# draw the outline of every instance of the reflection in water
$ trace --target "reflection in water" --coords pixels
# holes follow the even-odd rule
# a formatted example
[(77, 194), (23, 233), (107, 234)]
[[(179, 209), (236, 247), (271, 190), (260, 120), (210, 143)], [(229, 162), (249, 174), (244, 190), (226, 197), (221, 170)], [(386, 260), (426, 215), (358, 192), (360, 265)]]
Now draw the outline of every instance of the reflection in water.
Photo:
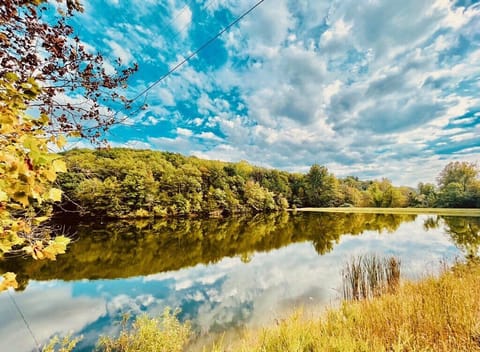
[(434, 229), (438, 228), (444, 224), (446, 233), (448, 234), (453, 242), (463, 253), (466, 259), (471, 259), (479, 257), (480, 253), (480, 217), (466, 217), (444, 216), (436, 216), (427, 218), (424, 223), (424, 229)]
[[(38, 338), (43, 340), (54, 333), (72, 330), (85, 336), (78, 350), (90, 351), (99, 334), (114, 334), (123, 313), (128, 312), (134, 315), (146, 312), (151, 315), (161, 314), (165, 306), (181, 307), (181, 319), (191, 319), (198, 332), (219, 332), (247, 325), (257, 325), (270, 322), (272, 318), (298, 305), (306, 305), (313, 308), (329, 303), (339, 295), (336, 289), (340, 287), (340, 270), (348, 256), (369, 252), (398, 255), (402, 262), (402, 272), (413, 277), (424, 274), (427, 263), (437, 263), (441, 258), (458, 256), (459, 251), (452, 243), (452, 238), (459, 248), (470, 246), (470, 237), (478, 239), (478, 219), (446, 218), (437, 219), (411, 215), (335, 214), (302, 213), (276, 216), (258, 216), (252, 219), (220, 219), (202, 220), (119, 222), (102, 225), (82, 224), (72, 225), (72, 231), (76, 231), (78, 240), (69, 247), (69, 252), (52, 262), (16, 258), (0, 262), (0, 272), (15, 270), (22, 281), (23, 290), (13, 293)], [(0, 351), (31, 351), (31, 339), (5, 293), (0, 295)], [(15, 340), (24, 341), (26, 346), (15, 344)], [(57, 313), (69, 319), (58, 319)], [(36, 314), (40, 306), (43, 313)]]
[(29, 279), (42, 280), (60, 279), (65, 280), (124, 278), (176, 270), (201, 264), (215, 263), (225, 257), (238, 256), (247, 263), (255, 252), (264, 252), (283, 247), (293, 243), (310, 241), (318, 254), (324, 254), (332, 250), (342, 234), (352, 234), (356, 235), (369, 230), (394, 232), (402, 222), (415, 220), (415, 215), (369, 214), (311, 214), (305, 213), (294, 215), (286, 213), (280, 215), (258, 216), (250, 218), (224, 220), (220, 219), (199, 220), (153, 221), (146, 220), (113, 222), (103, 225), (89, 223), (76, 225), (73, 229), (79, 239), (69, 246), (67, 254), (58, 257), (56, 262), (13, 258), (0, 263), (0, 273), (11, 271), (16, 272), (20, 290), (25, 288)]

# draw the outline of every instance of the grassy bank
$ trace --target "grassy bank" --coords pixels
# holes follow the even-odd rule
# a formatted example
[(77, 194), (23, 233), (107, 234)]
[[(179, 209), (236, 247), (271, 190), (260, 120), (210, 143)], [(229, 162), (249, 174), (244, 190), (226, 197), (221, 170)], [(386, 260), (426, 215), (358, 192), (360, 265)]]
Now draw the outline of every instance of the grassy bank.
[(416, 351), (480, 351), (480, 264), (459, 265), (453, 270), (445, 273), (439, 278), (427, 278), (420, 282), (403, 284), (396, 293), (385, 295), (375, 299), (356, 302), (344, 302), (340, 309), (331, 310), (322, 318), (306, 318), (299, 313), (273, 327), (267, 328), (260, 331), (247, 333), (246, 337), (232, 350), (239, 351)]
[(341, 213), (362, 213), (385, 214), (429, 214), (451, 216), (480, 216), (480, 209), (471, 209), (449, 208), (381, 208), (359, 207), (333, 207), (329, 208), (299, 208), (290, 211), (311, 212), (318, 212)]
[[(444, 273), (438, 278), (428, 277), (419, 282), (405, 282), (393, 293), (388, 293), (376, 298), (357, 301), (344, 301), (339, 308), (328, 311), (322, 316), (310, 316), (300, 311), (270, 327), (258, 330), (247, 330), (242, 338), (228, 345), (221, 344), (205, 347), (203, 351), (279, 352), (296, 351), (453, 351), (480, 351), (480, 262), (472, 262), (467, 264), (459, 264)], [(104, 338), (100, 350), (107, 351), (182, 351), (191, 349), (188, 340), (192, 335), (188, 324), (181, 325), (174, 316), (167, 312), (160, 319), (138, 318), (132, 329), (124, 331), (118, 339)]]

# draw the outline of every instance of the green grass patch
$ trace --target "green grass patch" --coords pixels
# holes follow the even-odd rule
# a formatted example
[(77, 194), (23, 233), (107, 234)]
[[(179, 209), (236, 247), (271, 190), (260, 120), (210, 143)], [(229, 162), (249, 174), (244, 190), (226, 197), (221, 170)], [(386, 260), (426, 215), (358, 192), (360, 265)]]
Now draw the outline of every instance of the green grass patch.
[(337, 213), (360, 213), (383, 214), (427, 214), (451, 216), (480, 216), (480, 209), (443, 208), (379, 208), (357, 207), (347, 207), (315, 208), (311, 207), (309, 208), (299, 208), (290, 211), (307, 212), (314, 212)]

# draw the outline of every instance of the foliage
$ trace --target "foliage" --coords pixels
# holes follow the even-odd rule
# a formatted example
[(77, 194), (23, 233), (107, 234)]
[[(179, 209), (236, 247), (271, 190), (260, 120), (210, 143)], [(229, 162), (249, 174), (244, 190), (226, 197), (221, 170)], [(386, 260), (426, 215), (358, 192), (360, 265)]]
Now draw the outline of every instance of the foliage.
[(474, 180), (467, 182), (467, 189), (462, 196), (454, 196), (459, 189), (458, 183), (451, 183), (438, 193), (433, 185), (420, 183), (417, 190), (407, 187), (396, 187), (387, 179), (364, 181), (351, 177), (340, 179), (331, 174), (326, 167), (314, 164), (306, 175), (298, 174), (252, 166), (246, 162), (232, 163), (200, 159), (167, 152), (115, 148), (106, 150), (72, 150), (64, 154), (69, 171), (60, 175), (59, 182), (65, 195), (61, 209), (80, 212), (82, 216), (98, 216), (110, 218), (125, 218), (141, 216), (162, 217), (201, 215), (211, 216), (278, 211), (290, 207), (371, 207), (392, 208), (438, 206), (458, 207), (467, 197), (472, 208), (479, 202), (480, 183)]
[(98, 139), (106, 128), (118, 122), (110, 107), (129, 108), (131, 104), (127, 99), (119, 94), (119, 89), (125, 86), (130, 75), (137, 70), (137, 66), (124, 68), (118, 60), (113, 74), (107, 73), (105, 68), (107, 64), (102, 55), (90, 53), (68, 23), (69, 18), (76, 12), (83, 10), (79, 0), (57, 0), (58, 9), (55, 13), (55, 5), (45, 0), (3, 0), (0, 9), (0, 77), (5, 78), (10, 75), (15, 75), (17, 87), (33, 85), (36, 81), (43, 89), (34, 91), (36, 99), (29, 101), (28, 105), (39, 110), (39, 114), (50, 117), (50, 122), (42, 126), (43, 130), (53, 134), (82, 136), (94, 140)]
[[(69, 240), (63, 236), (53, 237), (51, 228), (44, 224), (50, 215), (49, 203), (61, 201), (62, 191), (54, 186), (58, 173), (66, 172), (66, 166), (59, 156), (49, 153), (49, 146), (64, 147), (67, 136), (86, 137), (96, 142), (107, 128), (118, 121), (105, 104), (118, 107), (118, 101), (128, 109), (130, 103), (115, 90), (125, 85), (129, 76), (136, 71), (136, 66), (123, 69), (119, 61), (114, 75), (106, 74), (103, 56), (90, 54), (66, 22), (75, 11), (83, 11), (79, 0), (57, 0), (59, 12), (55, 13), (55, 6), (45, 0), (4, 0), (0, 8), (0, 209), (0, 259), (5, 253), (20, 252), (29, 254), (36, 259), (55, 259), (57, 254), (64, 253)], [(4, 278), (2, 288), (10, 281)]]
[(78, 337), (72, 338), (71, 334), (60, 338), (55, 336), (49, 340), (49, 342), (42, 348), (42, 352), (71, 352), (82, 338), (83, 337)]
[(61, 208), (78, 212), (85, 216), (100, 216), (110, 218), (126, 218), (148, 213), (151, 217), (182, 216), (198, 215), (211, 216), (275, 211), (292, 207), (322, 206), (327, 207), (340, 206), (392, 208), (429, 205), (436, 200), (436, 192), (427, 184), (421, 186), (420, 193), (411, 188), (394, 186), (389, 179), (363, 181), (350, 177), (338, 179), (323, 166), (313, 165), (307, 175), (297, 174), (251, 166), (247, 162), (233, 163), (200, 159), (167, 152), (115, 148), (106, 150), (72, 150), (64, 154), (69, 171), (60, 175), (59, 183), (66, 196)]
[(38, 208), (46, 202), (61, 201), (61, 190), (52, 186), (58, 172), (66, 172), (66, 165), (59, 157), (48, 152), (47, 144), (52, 142), (62, 146), (63, 139), (47, 135), (43, 127), (48, 124), (49, 120), (47, 116), (43, 115), (39, 118), (30, 117), (26, 112), (29, 103), (36, 98), (40, 91), (39, 85), (33, 80), (21, 84), (19, 77), (13, 72), (0, 77), (0, 115), (1, 121), (0, 130), (1, 134), (0, 143), (0, 257), (9, 252), (22, 250), (36, 258), (45, 258), (55, 259), (56, 255), (64, 252), (65, 246), (69, 240), (64, 237), (50, 238), (48, 227), (40, 226), (48, 217), (48, 208)]
[(14, 289), (18, 288), (18, 283), (16, 280), (16, 274), (15, 274), (11, 272), (7, 272), (2, 275), (2, 280), (0, 283), (0, 292), (6, 290), (10, 288), (14, 288)]
[(437, 204), (442, 207), (463, 208), (471, 208), (480, 207), (480, 180), (479, 178), (480, 172), (476, 164), (467, 162), (457, 162), (448, 163), (438, 176), (439, 191)]
[[(282, 190), (288, 193), (287, 173), (281, 173), (276, 170), (267, 170), (250, 166), (245, 162), (238, 164), (210, 161), (164, 152), (144, 151), (124, 149), (111, 149), (107, 150), (73, 150), (66, 153), (65, 157), (70, 171), (62, 174), (59, 181), (66, 195), (62, 208), (80, 211), (82, 215), (121, 218), (135, 217), (139, 214), (148, 214), (152, 217), (173, 216), (187, 216), (193, 214), (209, 215), (266, 212), (288, 208), (288, 202), (283, 194), (267, 189), (267, 184), (273, 189)], [(254, 173), (260, 181), (253, 181)]]
[(329, 173), (326, 167), (315, 164), (310, 168), (309, 172), (306, 176), (308, 182), (306, 192), (309, 206), (323, 207), (334, 206), (338, 206), (343, 202), (340, 196), (338, 188), (338, 181), (333, 174)]
[(107, 352), (145, 352), (149, 351), (162, 352), (180, 352), (184, 350), (184, 346), (186, 345), (192, 334), (189, 323), (180, 323), (177, 318), (178, 311), (171, 312), (167, 307), (159, 319), (151, 318), (145, 315), (138, 317), (134, 322), (131, 329), (125, 327), (117, 338), (107, 337), (100, 338), (98, 346), (99, 350)]

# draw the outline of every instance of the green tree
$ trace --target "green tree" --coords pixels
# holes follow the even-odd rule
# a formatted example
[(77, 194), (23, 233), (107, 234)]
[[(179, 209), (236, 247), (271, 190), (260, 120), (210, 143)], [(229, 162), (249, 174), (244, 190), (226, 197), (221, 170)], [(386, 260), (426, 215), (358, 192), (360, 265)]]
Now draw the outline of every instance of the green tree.
[(480, 193), (478, 192), (480, 180), (478, 179), (479, 175), (479, 170), (476, 164), (467, 162), (461, 162), (458, 161), (447, 164), (438, 177), (438, 182), (440, 191), (438, 195), (438, 205), (444, 207), (477, 207), (479, 204)]
[(457, 162), (451, 162), (445, 166), (445, 167), (440, 173), (437, 180), (441, 191), (451, 183), (456, 183), (460, 184), (462, 190), (466, 192), (469, 186), (478, 178), (479, 172), (478, 167), (473, 163), (455, 161)]
[(307, 179), (307, 188), (306, 192), (309, 204), (312, 206), (329, 207), (338, 205), (342, 203), (341, 196), (339, 189), (339, 183), (333, 174), (329, 173), (327, 167), (314, 164), (311, 167), (306, 177)]
[(248, 206), (252, 208), (254, 212), (271, 211), (276, 209), (275, 200), (274, 202), (273, 193), (267, 190), (261, 186), (256, 182), (252, 181), (247, 181), (245, 188), (245, 201)]
[(437, 192), (434, 184), (428, 183), (424, 183), (420, 182), (417, 187), (418, 191), (416, 196), (414, 200), (414, 205), (422, 207), (434, 207), (437, 201)]

